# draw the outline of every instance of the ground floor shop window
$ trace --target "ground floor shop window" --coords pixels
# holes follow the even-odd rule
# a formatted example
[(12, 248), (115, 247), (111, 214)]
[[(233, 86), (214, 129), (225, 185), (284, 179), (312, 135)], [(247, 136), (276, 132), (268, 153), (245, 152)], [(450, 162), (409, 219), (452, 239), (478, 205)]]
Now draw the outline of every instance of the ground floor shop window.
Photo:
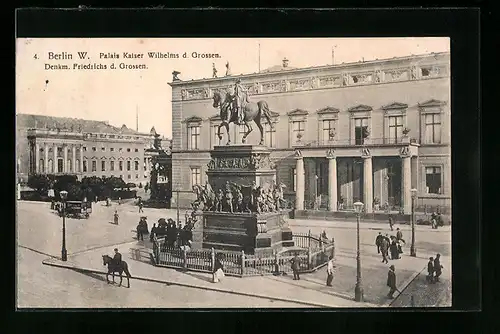
[(442, 192), (442, 176), (441, 167), (426, 167), (426, 176), (425, 174), (426, 180), (426, 193), (431, 194), (441, 194)]

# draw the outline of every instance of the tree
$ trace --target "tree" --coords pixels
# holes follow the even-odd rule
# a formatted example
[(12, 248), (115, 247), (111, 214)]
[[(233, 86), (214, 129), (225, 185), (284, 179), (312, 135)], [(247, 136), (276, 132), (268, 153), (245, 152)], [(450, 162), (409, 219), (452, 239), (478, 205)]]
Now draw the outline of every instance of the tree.
[(112, 176), (112, 177), (107, 178), (104, 183), (106, 187), (110, 189), (111, 190), (119, 188), (118, 189), (126, 188), (126, 184), (124, 180), (121, 178)]
[(28, 181), (28, 186), (33, 189), (34, 189), (40, 194), (44, 193), (45, 192), (50, 188), (51, 182), (51, 181), (47, 175), (43, 174), (34, 174), (29, 176)]

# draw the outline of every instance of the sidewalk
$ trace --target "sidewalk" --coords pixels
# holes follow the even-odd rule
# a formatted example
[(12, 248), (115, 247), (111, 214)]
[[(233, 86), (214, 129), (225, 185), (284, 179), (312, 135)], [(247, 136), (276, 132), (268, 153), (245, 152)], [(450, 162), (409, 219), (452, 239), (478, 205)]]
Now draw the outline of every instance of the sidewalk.
[[(352, 229), (356, 229), (356, 221), (351, 222), (347, 221), (323, 220), (301, 219), (290, 219), (289, 222), (290, 227), (297, 226), (303, 226), (320, 227), (331, 228)], [(378, 223), (366, 222), (360, 221), (360, 229), (369, 230), (388, 230), (390, 226), (386, 223)], [(436, 232), (436, 233), (441, 232), (451, 233), (451, 225), (441, 227), (437, 229), (432, 229), (431, 226), (421, 225), (415, 225), (415, 231)], [(392, 225), (395, 232), (398, 227), (402, 231), (411, 231), (411, 225), (405, 224), (396, 224)]]
[[(105, 274), (106, 269), (103, 265), (101, 255), (106, 254), (112, 255), (114, 247), (120, 248), (124, 260), (128, 262), (133, 278), (153, 282), (187, 287), (290, 302), (301, 304), (305, 307), (387, 307), (390, 301), (385, 298), (387, 287), (385, 286), (387, 274), (387, 265), (382, 264), (377, 256), (368, 255), (363, 258), (362, 270), (365, 286), (365, 303), (355, 302), (353, 293), (356, 276), (355, 259), (349, 251), (339, 250), (337, 254), (337, 264), (339, 269), (334, 280), (334, 287), (326, 287), (324, 281), (325, 267), (314, 273), (301, 275), (301, 280), (295, 282), (291, 276), (265, 276), (238, 278), (234, 277), (226, 277), (222, 283), (217, 284), (211, 283), (211, 274), (158, 267), (152, 265), (149, 258), (149, 249), (144, 247), (144, 243), (132, 242), (127, 244), (116, 245), (84, 252), (70, 257), (68, 262), (63, 262), (57, 259), (46, 259), (44, 264), (84, 270), (96, 273)], [(401, 283), (398, 288), (402, 291), (418, 273), (411, 269), (421, 262), (412, 258), (402, 258), (396, 265), (399, 269), (398, 280)], [(135, 285), (132, 279), (131, 286)]]

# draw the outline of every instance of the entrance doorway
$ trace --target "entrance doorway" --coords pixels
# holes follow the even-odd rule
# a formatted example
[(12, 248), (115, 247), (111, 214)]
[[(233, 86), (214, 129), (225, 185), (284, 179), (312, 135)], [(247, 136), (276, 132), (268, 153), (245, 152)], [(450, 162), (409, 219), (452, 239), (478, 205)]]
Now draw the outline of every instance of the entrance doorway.
[(57, 172), (59, 173), (63, 173), (63, 163), (64, 163), (62, 158), (59, 158), (57, 161)]
[(390, 208), (399, 207), (401, 204), (401, 198), (402, 194), (401, 190), (402, 168), (401, 164), (396, 161), (388, 161), (386, 166), (387, 170), (387, 181), (388, 197), (388, 201)]

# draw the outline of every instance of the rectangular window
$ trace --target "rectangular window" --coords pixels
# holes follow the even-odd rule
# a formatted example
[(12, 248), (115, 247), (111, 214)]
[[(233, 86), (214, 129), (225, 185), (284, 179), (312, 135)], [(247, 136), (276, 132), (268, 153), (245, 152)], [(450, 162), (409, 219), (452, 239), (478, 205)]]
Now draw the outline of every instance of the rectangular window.
[(441, 121), (440, 114), (426, 114), (425, 117), (425, 143), (430, 144), (437, 144), (441, 143)]
[(368, 118), (356, 118), (355, 121), (355, 145), (362, 145), (364, 141), (364, 135), (363, 137), (364, 132), (368, 130)]
[(426, 193), (431, 194), (441, 194), (442, 192), (442, 188), (441, 179), (442, 181), (441, 168), (439, 167), (426, 167), (425, 172), (426, 170)]
[(136, 173), (135, 178), (138, 179), (139, 177), (138, 173), (137, 175)]
[(135, 166), (135, 171), (138, 171), (139, 169), (139, 161), (136, 161), (134, 162)]
[(127, 152), (131, 152), (131, 149), (129, 148), (127, 148)]
[(92, 151), (95, 152), (96, 152), (96, 147), (92, 147)]
[(135, 148), (135, 152), (138, 152), (139, 151), (138, 148)]
[(265, 123), (264, 126), (265, 142), (266, 146), (271, 147), (276, 147), (276, 126), (274, 123), (272, 128), (269, 123)]
[(82, 149), (85, 153), (87, 151), (87, 147), (83, 146)]
[(130, 174), (126, 176), (128, 177), (126, 178), (131, 179), (131, 175)]
[(293, 191), (296, 191), (297, 177), (296, 168), (292, 168), (292, 187)]
[(105, 152), (106, 150), (106, 148), (105, 147), (101, 147), (101, 151)]
[(112, 146), (110, 149), (111, 152), (114, 152), (114, 148)]
[(322, 123), (322, 143), (326, 144), (327, 143), (333, 140), (335, 135), (335, 120), (323, 120)]
[(131, 169), (131, 162), (129, 161), (127, 161), (127, 171), (130, 171)]
[(188, 128), (189, 132), (189, 149), (199, 149), (199, 147), (200, 141), (199, 143), (200, 135), (200, 126), (192, 126)]
[(123, 171), (123, 161), (119, 161), (119, 171)]
[(295, 144), (302, 141), (304, 136), (305, 128), (305, 122), (303, 121), (293, 121), (292, 124), (292, 143)]
[(97, 163), (96, 165), (96, 161), (92, 161), (92, 172), (96, 172), (97, 168), (96, 167)]
[(401, 142), (403, 127), (403, 117), (401, 116), (390, 116), (389, 119), (389, 143), (392, 144)]
[(88, 166), (87, 167), (87, 162), (85, 159), (83, 162), (83, 172), (87, 172)]
[(105, 161), (101, 161), (101, 170), (103, 173), (106, 169), (105, 165)]
[(199, 167), (192, 167), (191, 170), (191, 186), (198, 185), (196, 184), (201, 184), (201, 172)]
[(123, 152), (121, 151), (123, 150), (120, 146), (119, 151), (119, 152)]
[(114, 161), (110, 161), (110, 171), (114, 171)]
[(63, 159), (57, 159), (57, 169), (58, 173), (62, 173), (63, 171)]
[[(218, 136), (218, 125), (212, 127), (213, 129), (213, 139), (212, 144), (213, 146), (217, 146), (221, 145), (221, 141)], [(221, 129), (221, 134), (224, 131), (222, 127)]]

